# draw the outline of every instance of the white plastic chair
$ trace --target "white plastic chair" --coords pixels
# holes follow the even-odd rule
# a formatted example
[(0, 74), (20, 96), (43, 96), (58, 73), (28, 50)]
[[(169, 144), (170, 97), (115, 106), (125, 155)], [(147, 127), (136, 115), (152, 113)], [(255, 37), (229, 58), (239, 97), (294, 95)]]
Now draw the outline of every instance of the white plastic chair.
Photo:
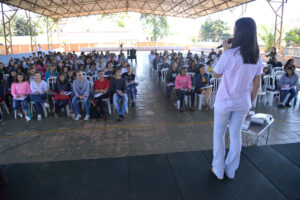
[(7, 80), (9, 76), (9, 74), (4, 74), (3, 76), (4, 80)]
[(258, 99), (263, 99), (263, 102), (265, 106), (267, 102), (267, 96), (266, 91), (262, 88), (262, 84), (261, 83), (256, 97), (253, 103), (253, 106), (255, 109)]
[(268, 76), (264, 76), (264, 81), (266, 89), (267, 101), (269, 106), (272, 106), (274, 99), (274, 97), (279, 95), (281, 93), (277, 90), (275, 90), (275, 83), (276, 79), (274, 77), (267, 75)]
[(217, 91), (220, 84), (221, 78), (214, 78), (210, 79), (211, 86), (212, 85), (213, 85), (211, 97), (211, 107), (215, 106), (214, 105), (214, 103), (216, 96)]
[(48, 91), (48, 95), (53, 95), (54, 93), (54, 87), (56, 83), (57, 79), (57, 77), (50, 77), (47, 79)]
[(110, 100), (110, 98), (107, 98), (102, 100), (107, 103), (108, 109), (110, 116), (112, 114)]
[(166, 80), (166, 77), (169, 69), (166, 68), (161, 70), (162, 78), (163, 82), (167, 81)]
[(205, 95), (201, 94), (196, 95), (198, 96), (199, 101), (199, 105), (198, 109), (201, 110), (202, 109), (202, 105), (203, 105), (205, 99)]
[(276, 67), (272, 69), (272, 75), (274, 76), (276, 72), (283, 71), (284, 73), (284, 69), (281, 67)]
[[(35, 102), (34, 101), (30, 101), (30, 111), (33, 113)], [(47, 111), (47, 109), (43, 104), (41, 105), (44, 113), (44, 116), (47, 117), (48, 116)], [(50, 108), (48, 108), (49, 113), (50, 112)]]

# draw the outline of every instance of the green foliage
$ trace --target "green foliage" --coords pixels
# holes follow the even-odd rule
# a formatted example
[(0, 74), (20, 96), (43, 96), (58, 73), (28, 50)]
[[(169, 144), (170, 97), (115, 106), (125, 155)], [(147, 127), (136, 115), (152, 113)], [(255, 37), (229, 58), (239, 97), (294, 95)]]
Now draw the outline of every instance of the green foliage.
[(124, 28), (126, 26), (125, 22), (129, 17), (128, 13), (122, 12), (124, 13), (116, 13), (100, 15), (100, 18), (99, 16), (98, 21), (103, 21), (101, 20), (107, 19), (112, 21), (118, 25), (119, 27)]
[[(11, 31), (13, 36), (26, 36), (30, 35), (30, 26), (26, 17), (19, 15), (16, 14), (12, 19), (10, 23)], [(42, 20), (40, 20), (32, 31), (33, 31), (33, 35), (35, 36), (42, 32), (43, 28), (46, 28), (39, 22)], [(2, 17), (1, 19), (0, 28), (0, 36), (3, 36), (4, 34), (2, 21)]]
[(168, 35), (169, 35), (169, 28), (168, 21), (166, 16), (155, 15), (149, 14), (144, 14), (142, 13), (140, 17), (140, 19), (142, 23), (142, 27), (145, 32), (150, 35), (151, 35), (151, 41), (157, 41), (157, 39), (161, 39)]
[[(20, 17), (16, 15), (14, 18), (15, 22), (14, 33), (13, 31), (14, 36), (26, 36), (30, 35), (30, 23), (29, 25), (28, 20), (22, 17)], [(31, 33), (35, 36), (39, 34), (37, 32), (34, 28), (32, 29), (33, 33)]]
[(199, 37), (201, 40), (206, 41), (218, 42), (221, 40), (227, 39), (231, 37), (233, 36), (228, 32), (230, 29), (226, 22), (223, 21), (218, 19), (219, 20), (213, 20), (210, 18), (208, 18), (200, 28)]
[(290, 30), (290, 31), (286, 33), (284, 40), (285, 40), (287, 46), (291, 46), (289, 45), (296, 46), (300, 46), (300, 27), (296, 27)]
[(263, 24), (260, 28), (260, 31), (258, 33), (259, 36), (264, 43), (266, 48), (266, 51), (269, 52), (273, 46), (274, 39), (274, 35), (272, 30), (268, 30), (268, 28), (264, 25)]

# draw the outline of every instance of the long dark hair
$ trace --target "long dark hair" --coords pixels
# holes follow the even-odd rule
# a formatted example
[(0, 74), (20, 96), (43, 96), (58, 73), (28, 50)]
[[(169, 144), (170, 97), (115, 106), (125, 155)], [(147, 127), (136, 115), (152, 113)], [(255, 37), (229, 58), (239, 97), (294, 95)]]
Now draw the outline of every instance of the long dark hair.
[(26, 81), (25, 78), (25, 76), (23, 72), (18, 72), (16, 75), (15, 79), (14, 77), (14, 82), (17, 83), (19, 83), (18, 78), (18, 76), (23, 76), (23, 80), (22, 83)]
[(289, 59), (284, 66), (285, 70), (290, 64), (291, 66), (291, 62), (295, 60), (293, 59)]
[(243, 62), (246, 64), (257, 64), (259, 57), (259, 49), (257, 39), (256, 23), (255, 22), (252, 18), (246, 17), (245, 18), (241, 18), (236, 21), (235, 24), (235, 30), (231, 48), (241, 47), (240, 48), (240, 52), (243, 58)]
[[(57, 84), (58, 86), (61, 85), (67, 84), (68, 82), (66, 75), (62, 72), (60, 72), (57, 78)], [(65, 78), (63, 82), (60, 80), (60, 76), (64, 76)]]

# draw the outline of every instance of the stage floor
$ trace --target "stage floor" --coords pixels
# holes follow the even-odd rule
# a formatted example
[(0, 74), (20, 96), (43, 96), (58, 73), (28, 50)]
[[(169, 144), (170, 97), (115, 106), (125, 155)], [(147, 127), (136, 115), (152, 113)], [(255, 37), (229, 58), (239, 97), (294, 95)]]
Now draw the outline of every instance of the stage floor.
[(0, 200), (33, 200), (60, 199), (69, 200), (80, 199), (84, 200), (97, 199), (105, 200), (112, 199), (120, 200), (125, 199), (144, 200), (163, 199), (161, 200), (192, 199), (198, 200), (200, 199), (225, 200), (229, 199), (254, 200), (260, 199), (264, 200), (291, 199), (300, 199), (300, 143), (255, 147), (243, 147), (240, 165), (234, 180), (226, 179), (222, 181), (217, 180), (210, 171), (212, 155), (212, 150), (152, 155), (88, 160), (12, 164), (1, 166), (8, 179), (9, 187), (1, 191)]

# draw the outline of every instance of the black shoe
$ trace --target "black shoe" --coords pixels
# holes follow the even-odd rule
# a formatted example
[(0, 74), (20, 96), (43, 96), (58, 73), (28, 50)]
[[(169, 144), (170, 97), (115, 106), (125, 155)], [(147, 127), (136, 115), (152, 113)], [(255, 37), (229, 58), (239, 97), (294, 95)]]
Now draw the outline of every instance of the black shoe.
[(283, 104), (279, 104), (278, 107), (279, 108), (284, 108), (284, 105)]
[(3, 119), (3, 117), (1, 113), (0, 114), (0, 123)]
[(124, 116), (122, 115), (120, 115), (121, 119), (124, 120)]
[(286, 102), (285, 107), (290, 108), (291, 108), (291, 105), (287, 103)]

